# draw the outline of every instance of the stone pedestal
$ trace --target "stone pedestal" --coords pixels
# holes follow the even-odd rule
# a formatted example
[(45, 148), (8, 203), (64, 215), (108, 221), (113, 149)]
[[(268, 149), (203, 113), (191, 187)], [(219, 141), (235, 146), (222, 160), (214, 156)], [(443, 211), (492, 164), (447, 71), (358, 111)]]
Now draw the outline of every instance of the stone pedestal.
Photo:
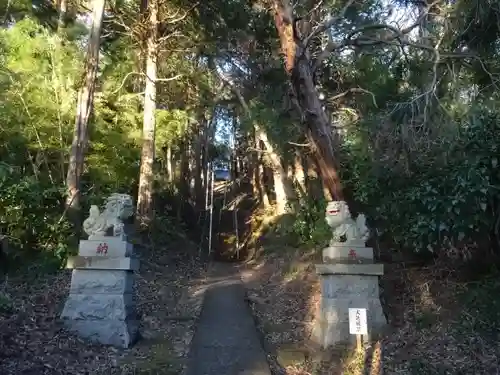
[(81, 240), (79, 248), (79, 255), (68, 259), (67, 268), (73, 269), (70, 291), (69, 296), (65, 304), (61, 317), (65, 325), (69, 330), (77, 333), (82, 337), (101, 344), (127, 348), (136, 340), (138, 332), (138, 324), (133, 295), (134, 276), (133, 271), (138, 269), (139, 265), (137, 259), (131, 258), (132, 252), (132, 245), (127, 242), (125, 236), (115, 237), (108, 237), (104, 236), (90, 240)]
[(331, 243), (329, 247), (323, 249), (322, 254), (322, 259), (323, 263), (373, 263), (374, 258), (373, 249), (369, 247), (365, 247), (363, 243), (352, 243), (348, 244), (342, 243)]
[(334, 244), (323, 250), (323, 259), (325, 263), (316, 265), (316, 271), (320, 277), (321, 291), (321, 297), (320, 312), (313, 331), (313, 339), (324, 348), (338, 344), (356, 344), (356, 336), (349, 334), (349, 308), (367, 308), (368, 336), (363, 339), (368, 342), (374, 335), (382, 332), (387, 323), (380, 301), (378, 279), (383, 273), (383, 264), (373, 264), (373, 249), (365, 247), (359, 244)]

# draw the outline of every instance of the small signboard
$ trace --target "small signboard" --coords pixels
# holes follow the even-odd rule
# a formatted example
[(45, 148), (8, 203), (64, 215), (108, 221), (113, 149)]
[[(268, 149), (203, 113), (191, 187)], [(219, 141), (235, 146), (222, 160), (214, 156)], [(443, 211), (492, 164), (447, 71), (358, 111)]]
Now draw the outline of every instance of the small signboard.
[(368, 333), (367, 316), (367, 312), (366, 308), (349, 308), (349, 330), (350, 334), (357, 335), (367, 335)]

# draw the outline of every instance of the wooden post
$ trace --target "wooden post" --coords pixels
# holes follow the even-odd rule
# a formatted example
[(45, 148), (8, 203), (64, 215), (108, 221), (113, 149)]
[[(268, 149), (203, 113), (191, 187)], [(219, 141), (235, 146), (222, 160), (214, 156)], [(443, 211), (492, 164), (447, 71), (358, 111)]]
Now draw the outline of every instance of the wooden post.
[(236, 237), (235, 241), (237, 258), (239, 261), (239, 242), (238, 223), (238, 217), (237, 210), (238, 210), (235, 206), (234, 211), (234, 219), (235, 235)]
[(363, 349), (363, 335), (359, 334), (357, 334), (356, 337), (356, 348), (358, 352), (361, 352)]

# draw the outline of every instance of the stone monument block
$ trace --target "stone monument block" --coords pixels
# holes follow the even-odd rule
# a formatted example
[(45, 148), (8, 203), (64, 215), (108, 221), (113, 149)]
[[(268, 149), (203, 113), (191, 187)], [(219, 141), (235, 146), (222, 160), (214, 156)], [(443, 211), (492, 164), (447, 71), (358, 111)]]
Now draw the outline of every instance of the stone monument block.
[(97, 294), (93, 295), (87, 294), (70, 294), (64, 308), (63, 316), (68, 319), (81, 319), (118, 320), (123, 321), (129, 318), (133, 318), (133, 299), (131, 294)]
[(95, 294), (117, 294), (132, 293), (134, 280), (133, 279), (133, 273), (129, 272), (122, 272), (122, 270), (110, 270), (103, 275), (103, 271), (99, 270), (87, 269), (83, 270), (79, 269), (74, 269), (72, 273), (72, 277), (70, 289), (70, 294), (81, 294), (84, 292)]
[(138, 269), (138, 260), (131, 258), (115, 258), (103, 256), (76, 256), (72, 257), (69, 257), (67, 263), (67, 268), (74, 269), (92, 269), (96, 270), (100, 269), (109, 270), (124, 270), (133, 271)]
[(127, 240), (119, 237), (113, 237), (109, 236), (107, 237), (103, 236), (89, 240), (81, 240), (79, 246), (79, 256), (87, 256), (104, 255), (112, 257), (131, 257), (133, 249), (133, 245), (127, 242)]
[(367, 308), (368, 336), (364, 340), (370, 340), (372, 336), (382, 333), (387, 323), (380, 301), (379, 293), (378, 277), (383, 274), (383, 264), (322, 264), (316, 266), (317, 272), (320, 276), (321, 292), (320, 312), (313, 331), (313, 336), (316, 342), (326, 347), (340, 343), (354, 344), (357, 338), (349, 333), (349, 308)]
[[(128, 195), (114, 194), (107, 201), (105, 209), (101, 214), (96, 206), (91, 207), (91, 215), (84, 223), (84, 228), (90, 239), (80, 241), (79, 255), (68, 259), (67, 268), (73, 269), (69, 295), (64, 307), (61, 317), (66, 327), (82, 337), (98, 343), (125, 348), (129, 347), (138, 337), (138, 324), (133, 293), (134, 275), (133, 271), (137, 270), (139, 266), (138, 260), (131, 257), (133, 252), (133, 246), (126, 241), (121, 220), (126, 217), (125, 211), (130, 213), (131, 199)], [(113, 227), (114, 236), (105, 236), (110, 227)]]
[(352, 219), (346, 201), (338, 201), (327, 204), (325, 219), (332, 230), (332, 238), (328, 247), (323, 249), (322, 256), (323, 264), (316, 265), (316, 271), (320, 278), (321, 292), (320, 312), (317, 317), (313, 331), (313, 339), (324, 348), (338, 344), (356, 344), (356, 336), (349, 334), (349, 308), (361, 308), (367, 310), (368, 335), (364, 339), (368, 341), (375, 335), (382, 332), (387, 323), (380, 301), (378, 279), (383, 273), (383, 265), (374, 263), (373, 249), (365, 246), (365, 242), (369, 237), (369, 232), (364, 215), (360, 214), (355, 220)]
[(322, 257), (323, 263), (335, 263), (344, 262), (355, 263), (359, 262), (360, 263), (373, 262), (374, 258), (373, 248), (367, 247), (363, 245), (353, 245), (342, 243), (331, 243), (329, 247), (323, 249), (322, 253)]

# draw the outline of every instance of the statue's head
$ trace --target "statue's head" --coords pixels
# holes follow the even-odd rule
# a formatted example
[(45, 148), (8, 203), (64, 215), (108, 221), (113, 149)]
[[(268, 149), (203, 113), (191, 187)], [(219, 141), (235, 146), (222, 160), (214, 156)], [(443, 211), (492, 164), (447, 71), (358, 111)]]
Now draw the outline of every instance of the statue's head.
[(134, 211), (133, 201), (131, 196), (126, 194), (120, 194), (116, 193), (111, 195), (107, 198), (105, 207), (107, 212), (112, 214), (124, 220), (133, 215)]
[(351, 216), (347, 203), (344, 201), (332, 201), (327, 204), (325, 215), (325, 219), (329, 226), (333, 228), (337, 227), (345, 221)]
[(91, 205), (90, 209), (89, 210), (89, 217), (93, 217), (94, 218), (99, 216), (100, 214), (100, 213), (99, 209), (97, 205)]

